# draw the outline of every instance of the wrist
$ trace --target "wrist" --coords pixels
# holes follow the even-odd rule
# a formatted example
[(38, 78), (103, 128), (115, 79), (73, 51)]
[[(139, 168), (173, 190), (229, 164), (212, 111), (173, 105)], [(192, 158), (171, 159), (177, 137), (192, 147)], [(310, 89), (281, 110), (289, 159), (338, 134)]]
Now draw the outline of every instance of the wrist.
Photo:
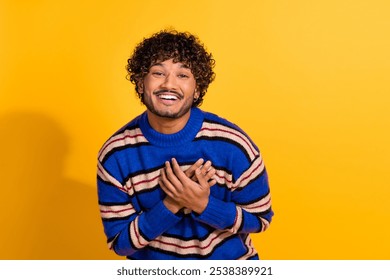
[(209, 201), (209, 200), (208, 196), (206, 199), (202, 200), (200, 204), (193, 208), (192, 210), (199, 215), (206, 209)]
[(175, 214), (180, 211), (181, 207), (174, 201), (169, 197), (166, 197), (163, 201), (163, 203), (167, 209), (173, 213), (174, 214)]

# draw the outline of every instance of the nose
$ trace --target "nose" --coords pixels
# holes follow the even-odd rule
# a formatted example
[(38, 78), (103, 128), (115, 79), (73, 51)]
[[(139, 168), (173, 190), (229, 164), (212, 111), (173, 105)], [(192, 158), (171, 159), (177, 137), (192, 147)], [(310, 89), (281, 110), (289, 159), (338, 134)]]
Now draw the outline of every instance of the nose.
[(162, 87), (169, 89), (175, 89), (176, 87), (176, 80), (174, 76), (175, 75), (169, 74), (167, 75), (166, 75), (164, 80), (162, 84)]

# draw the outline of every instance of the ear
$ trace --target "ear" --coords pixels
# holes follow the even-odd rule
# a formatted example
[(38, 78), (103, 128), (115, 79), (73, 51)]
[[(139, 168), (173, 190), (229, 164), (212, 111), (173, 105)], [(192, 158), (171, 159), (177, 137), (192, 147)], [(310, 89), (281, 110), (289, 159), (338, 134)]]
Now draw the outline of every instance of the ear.
[(196, 88), (194, 94), (194, 100), (197, 100), (199, 98), (200, 94), (198, 88)]
[(140, 80), (137, 84), (138, 88), (138, 92), (139, 94), (143, 94), (144, 92), (144, 87), (143, 80)]

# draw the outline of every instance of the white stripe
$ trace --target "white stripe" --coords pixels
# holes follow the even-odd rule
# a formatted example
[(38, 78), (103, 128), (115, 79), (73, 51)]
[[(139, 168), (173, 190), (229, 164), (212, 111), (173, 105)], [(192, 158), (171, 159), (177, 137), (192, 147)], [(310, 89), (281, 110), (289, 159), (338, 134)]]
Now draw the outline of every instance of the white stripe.
[(131, 240), (135, 247), (135, 248), (140, 249), (147, 245), (148, 245), (148, 241), (143, 238), (140, 234), (139, 231), (139, 227), (138, 223), (139, 219), (139, 217), (138, 215), (134, 221), (130, 223), (130, 236)]
[[(153, 189), (155, 187), (159, 184), (160, 177), (162, 168), (159, 169), (148, 173), (139, 174), (138, 176), (130, 177), (126, 184), (125, 184), (128, 191), (128, 194), (131, 195), (135, 193), (133, 192), (138, 192), (140, 191)], [(188, 169), (191, 165), (183, 165), (179, 167), (184, 171)]]
[(113, 245), (115, 241), (119, 235), (118, 233), (114, 238), (114, 239), (109, 242), (107, 242), (107, 245), (110, 250), (114, 249), (113, 248)]
[(249, 169), (246, 170), (237, 180), (233, 185), (232, 187), (233, 189), (242, 188), (244, 187), (255, 178), (260, 174), (263, 172), (264, 168), (265, 168), (264, 163), (261, 157), (258, 157), (252, 164)]
[(147, 139), (143, 136), (141, 130), (138, 128), (134, 128), (136, 129), (126, 130), (122, 133), (114, 136), (107, 141), (100, 151), (98, 157), (100, 161), (103, 161), (104, 157), (112, 150), (119, 147), (127, 145), (132, 145), (140, 143), (148, 143)]
[[(203, 136), (212, 137), (222, 137), (234, 141), (243, 147), (246, 151), (252, 161), (259, 153), (247, 136), (241, 132), (235, 129), (219, 124), (204, 122), (202, 126), (201, 131), (197, 133), (196, 139)], [(211, 128), (213, 130), (207, 130)]]
[(127, 192), (126, 190), (119, 181), (118, 181), (112, 176), (108, 173), (100, 162), (98, 162), (98, 169), (97, 173), (100, 178), (104, 181), (114, 185), (115, 186), (119, 189), (125, 192)]
[(263, 232), (269, 228), (270, 224), (267, 220), (261, 217), (260, 218), (260, 219), (262, 223), (262, 228), (261, 232)]
[(257, 252), (253, 245), (251, 240), (250, 235), (248, 235), (245, 241), (245, 245), (248, 251), (247, 252), (247, 253), (237, 260), (245, 260), (257, 254)]
[(242, 205), (244, 204), (238, 205), (241, 207), (246, 211), (250, 213), (258, 213), (266, 211), (271, 207), (271, 196), (269, 193), (267, 196), (260, 200), (250, 204), (248, 204)]
[(161, 236), (150, 242), (149, 246), (166, 251), (173, 252), (182, 255), (195, 254), (202, 255), (206, 255), (212, 252), (216, 246), (222, 242), (227, 238), (233, 234), (227, 231), (217, 230), (212, 233), (204, 240), (190, 240), (186, 241), (175, 238)]
[(101, 216), (101, 217), (105, 219), (116, 218), (120, 218), (127, 217), (135, 213), (136, 212), (132, 204), (128, 204), (126, 205), (115, 205), (113, 206), (99, 205)]
[(216, 173), (214, 177), (214, 178), (218, 184), (222, 185), (226, 185), (230, 190), (233, 186), (233, 179), (232, 174), (230, 174), (224, 170), (216, 169)]
[(237, 182), (233, 182), (233, 178), (231, 174), (230, 174), (224, 170), (216, 169), (216, 174), (214, 177), (217, 183), (221, 185), (226, 185), (232, 191), (239, 188), (243, 188), (255, 178), (263, 171), (265, 167), (261, 157), (258, 157), (252, 164), (236, 181)]
[(157, 186), (160, 178), (161, 169), (158, 170), (149, 173), (145, 173), (132, 177), (129, 178), (125, 185), (128, 191), (128, 194), (131, 195), (135, 192), (150, 189)]
[(233, 226), (229, 231), (233, 233), (233, 234), (237, 233), (240, 228), (241, 225), (243, 220), (242, 219), (242, 209), (240, 207), (236, 206), (236, 216), (237, 214), (235, 222)]

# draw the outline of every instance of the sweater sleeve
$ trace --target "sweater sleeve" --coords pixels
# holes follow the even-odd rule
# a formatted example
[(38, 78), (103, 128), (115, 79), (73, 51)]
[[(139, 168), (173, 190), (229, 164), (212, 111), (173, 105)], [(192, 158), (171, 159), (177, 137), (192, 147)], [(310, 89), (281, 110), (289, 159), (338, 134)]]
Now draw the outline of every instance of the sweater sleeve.
[(266, 230), (271, 222), (273, 214), (271, 206), (271, 199), (267, 173), (260, 155), (251, 164), (234, 183), (229, 186), (232, 190), (230, 201), (224, 201), (210, 195), (208, 204), (205, 210), (199, 215), (195, 215), (196, 219), (215, 228), (223, 230), (228, 230), (234, 233), (247, 233), (260, 232)]
[(136, 199), (128, 194), (126, 187), (121, 184), (118, 179), (110, 174), (99, 161), (98, 166), (98, 177), (97, 179), (99, 204), (100, 212), (109, 248), (115, 251), (118, 255), (129, 256), (148, 245), (153, 240), (159, 236), (182, 219), (168, 210), (165, 206), (162, 201), (159, 202), (147, 211), (141, 211), (138, 206)]

